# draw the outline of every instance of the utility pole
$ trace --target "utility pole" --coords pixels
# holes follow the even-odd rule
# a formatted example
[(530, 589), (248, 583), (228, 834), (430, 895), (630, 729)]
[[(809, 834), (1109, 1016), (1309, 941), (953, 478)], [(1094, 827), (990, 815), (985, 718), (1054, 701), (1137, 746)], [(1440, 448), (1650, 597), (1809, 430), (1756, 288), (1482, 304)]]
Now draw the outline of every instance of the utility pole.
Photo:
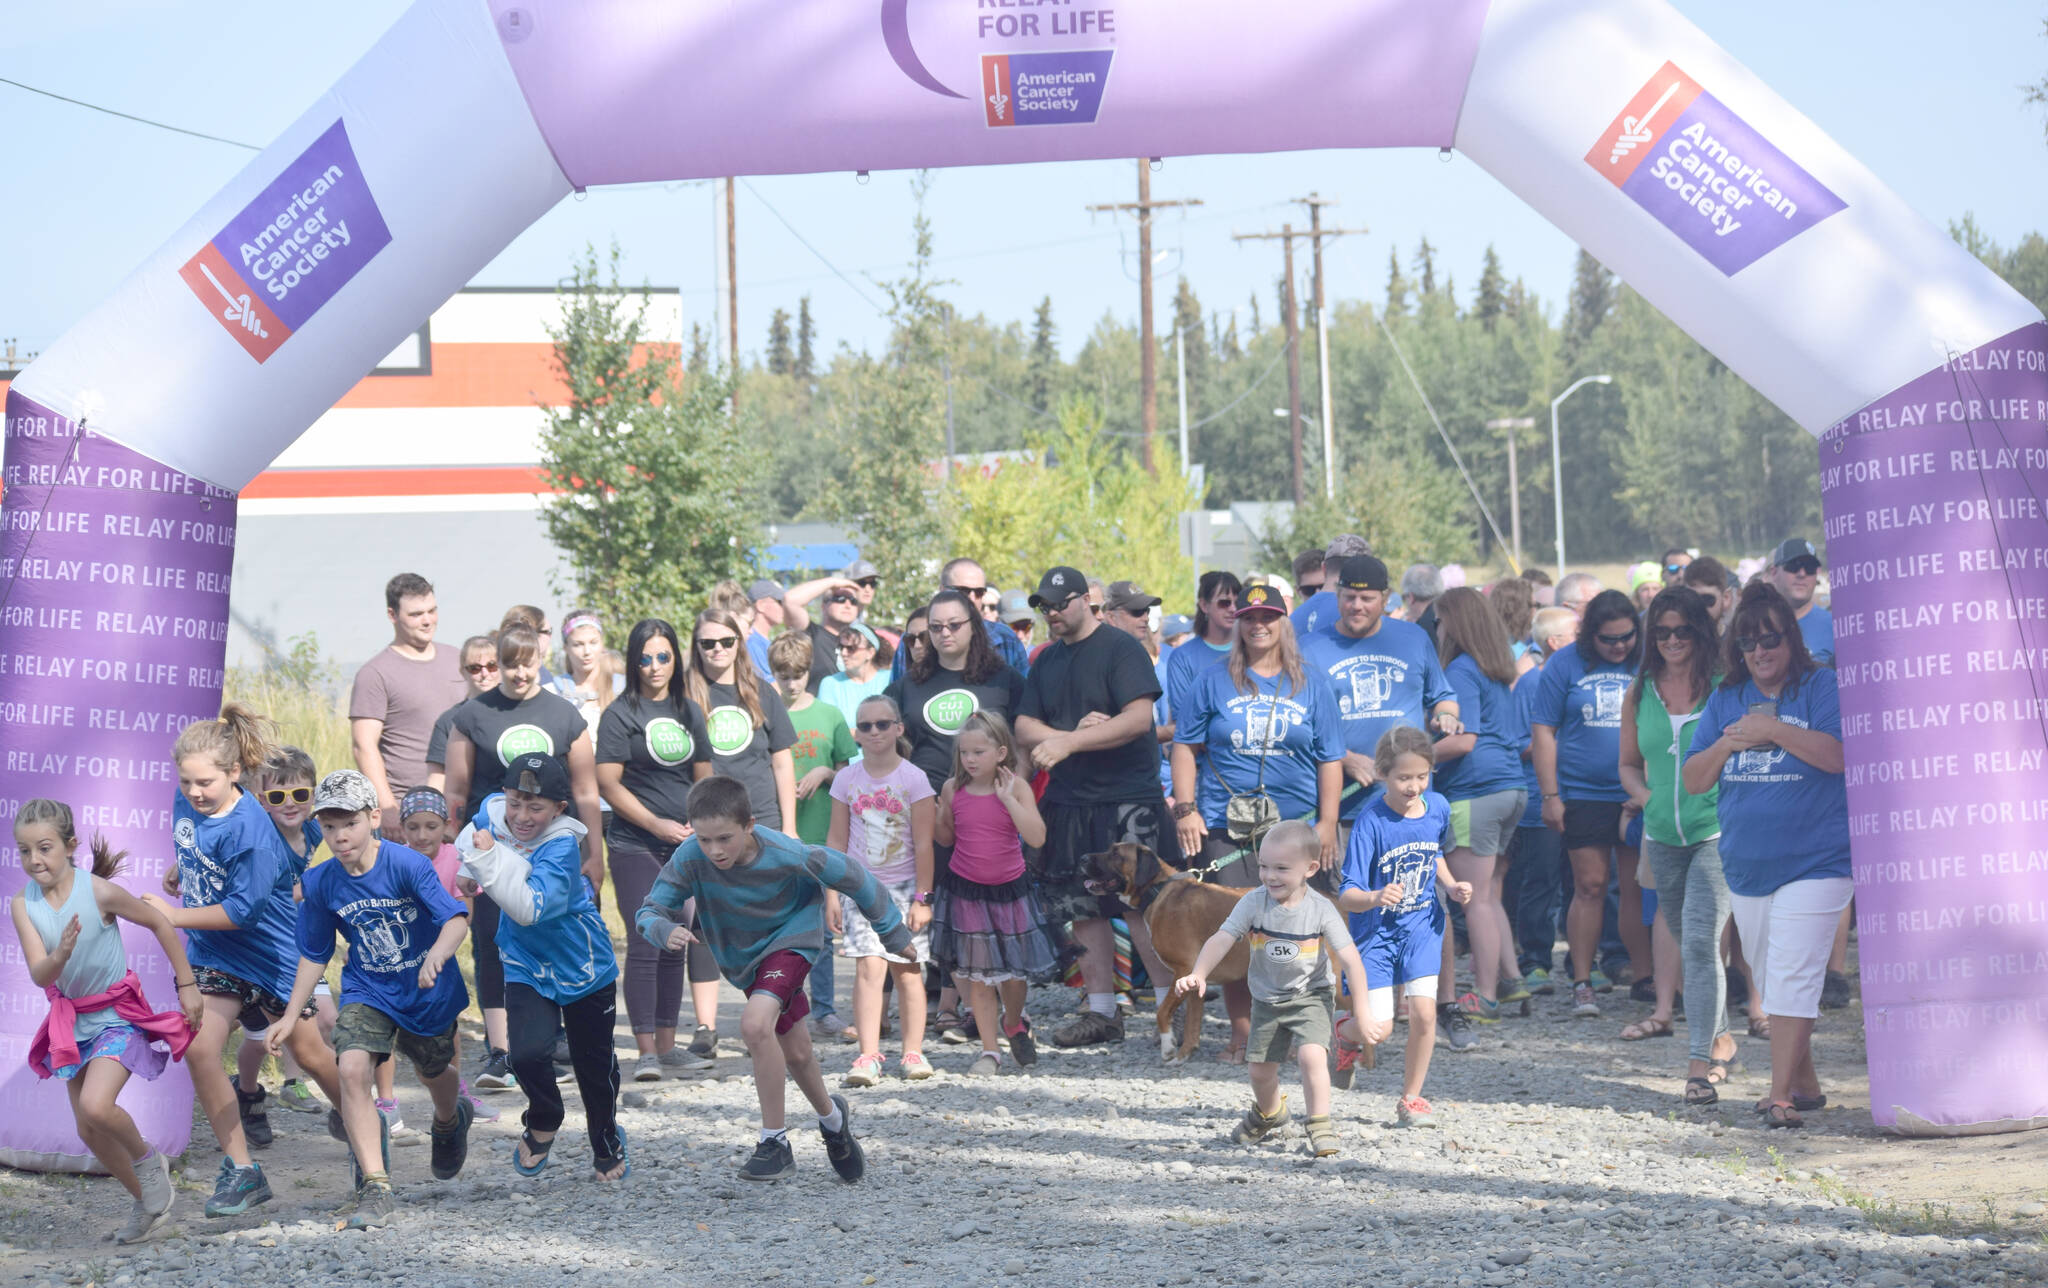
[(1300, 396), (1299, 313), (1295, 300), (1293, 248), (1294, 240), (1308, 234), (1298, 233), (1289, 222), (1278, 232), (1232, 234), (1233, 240), (1280, 240), (1283, 246), (1282, 304), (1288, 355), (1288, 415), (1292, 456), (1292, 495), (1295, 505), (1300, 505), (1304, 499)]
[(1318, 345), (1321, 424), (1323, 439), (1325, 497), (1335, 498), (1337, 476), (1334, 443), (1334, 416), (1326, 324), (1322, 240), (1368, 231), (1364, 228), (1322, 228), (1319, 209), (1336, 202), (1313, 193), (1295, 201), (1308, 207), (1311, 221), (1309, 230), (1297, 231), (1288, 223), (1278, 232), (1233, 234), (1233, 240), (1279, 240), (1283, 243), (1286, 281), (1283, 306), (1287, 312), (1287, 341), (1289, 348), (1289, 411), (1295, 458), (1294, 493), (1297, 504), (1302, 500), (1299, 387), (1300, 383), (1299, 314), (1294, 295), (1293, 242), (1296, 237), (1310, 241), (1313, 261), (1313, 304)]
[(1518, 431), (1536, 428), (1536, 420), (1532, 417), (1495, 418), (1484, 423), (1487, 430), (1506, 430), (1507, 464), (1511, 519), (1510, 531), (1511, 562), (1519, 573), (1522, 563), (1521, 510), (1520, 505), (1516, 439)]
[(724, 180), (725, 238), (729, 349), (734, 377), (732, 407), (737, 408), (737, 381), (740, 359), (737, 295), (737, 274), (735, 197), (735, 180), (729, 177)]
[(1151, 198), (1148, 159), (1139, 157), (1138, 162), (1138, 198), (1136, 202), (1089, 205), (1086, 209), (1091, 213), (1132, 211), (1137, 214), (1139, 232), (1141, 364), (1141, 409), (1142, 462), (1148, 473), (1154, 469), (1154, 440), (1157, 420), (1155, 403), (1156, 365), (1153, 314), (1151, 229), (1151, 212), (1156, 209), (1202, 205), (1200, 198), (1155, 201)]

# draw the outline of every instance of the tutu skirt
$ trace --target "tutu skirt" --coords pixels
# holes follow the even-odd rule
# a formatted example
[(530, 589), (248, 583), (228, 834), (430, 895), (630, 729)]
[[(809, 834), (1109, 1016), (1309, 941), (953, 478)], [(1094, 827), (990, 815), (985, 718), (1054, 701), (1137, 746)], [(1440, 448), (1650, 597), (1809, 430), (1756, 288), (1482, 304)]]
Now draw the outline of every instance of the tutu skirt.
[(932, 960), (943, 970), (963, 979), (992, 984), (1017, 978), (1042, 983), (1055, 982), (1079, 948), (1065, 943), (1057, 928), (1049, 924), (1028, 874), (993, 886), (971, 881), (947, 871), (938, 884), (930, 929)]

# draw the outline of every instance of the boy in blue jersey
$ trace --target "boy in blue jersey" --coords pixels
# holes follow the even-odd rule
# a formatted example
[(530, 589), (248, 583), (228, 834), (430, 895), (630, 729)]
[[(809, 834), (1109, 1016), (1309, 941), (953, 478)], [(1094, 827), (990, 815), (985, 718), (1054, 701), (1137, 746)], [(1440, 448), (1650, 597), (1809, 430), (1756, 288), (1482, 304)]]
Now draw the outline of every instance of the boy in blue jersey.
[(378, 794), (365, 775), (349, 769), (327, 775), (311, 802), (335, 861), (309, 869), (303, 876), (296, 935), (301, 959), (285, 1016), (271, 1027), (269, 1047), (281, 1052), (333, 954), (337, 933), (350, 944), (335, 1035), (342, 1092), (338, 1105), (347, 1129), (354, 1167), (355, 1189), (343, 1209), (350, 1229), (388, 1224), (396, 1212), (388, 1170), (388, 1130), (375, 1102), (375, 1070), (398, 1052), (412, 1061), (435, 1106), (431, 1168), (436, 1179), (453, 1179), (466, 1159), (471, 1114), (452, 1064), (456, 1023), (470, 998), (458, 971), (445, 968), (468, 929), (468, 913), (445, 889), (428, 861), (409, 848), (377, 838)]
[[(1384, 734), (1375, 750), (1375, 767), (1384, 792), (1360, 815), (1352, 833), (1336, 904), (1350, 916), (1350, 929), (1364, 962), (1369, 985), (1370, 1023), (1363, 1039), (1374, 1044), (1392, 1033), (1396, 991), (1421, 1003), (1410, 1005), (1403, 1090), (1396, 1117), (1402, 1126), (1433, 1124), (1433, 1107), (1421, 1096), (1434, 1044), (1436, 1019), (1430, 1002), (1436, 997), (1446, 917), (1438, 889), (1465, 904), (1472, 898), (1471, 884), (1454, 879), (1445, 857), (1453, 842), (1449, 802), (1429, 787), (1434, 751), (1427, 733), (1401, 725)], [(1348, 1085), (1349, 1062), (1340, 1046), (1339, 1085)]]
[(793, 1158), (785, 1127), (785, 1070), (815, 1110), (831, 1164), (842, 1180), (852, 1183), (864, 1174), (864, 1153), (852, 1133), (845, 1098), (829, 1094), (803, 1019), (809, 1010), (802, 988), (824, 945), (824, 890), (829, 887), (856, 902), (890, 953), (916, 961), (909, 930), (891, 898), (863, 865), (832, 849), (804, 844), (781, 833), (755, 826), (746, 788), (735, 779), (715, 775), (693, 785), (685, 808), (693, 833), (663, 867), (634, 921), (637, 932), (663, 950), (680, 951), (697, 939), (687, 928), (694, 908), (697, 926), (726, 980), (747, 995), (740, 1031), (751, 1054), (763, 1123), (756, 1151), (739, 1172), (744, 1179), (773, 1182), (794, 1173)]
[(566, 1032), (574, 1074), (581, 1095), (597, 1180), (623, 1180), (628, 1173), (626, 1142), (615, 1116), (621, 1076), (613, 1047), (618, 962), (591, 883), (581, 870), (583, 824), (567, 814), (572, 797), (569, 772), (557, 757), (537, 752), (518, 756), (507, 765), (503, 790), (486, 798), (456, 842), (464, 877), (496, 903), (503, 914), (496, 942), (505, 968), (510, 1060), (528, 1104), (513, 1164), (521, 1176), (539, 1175), (566, 1114), (551, 1058), (558, 1032)]

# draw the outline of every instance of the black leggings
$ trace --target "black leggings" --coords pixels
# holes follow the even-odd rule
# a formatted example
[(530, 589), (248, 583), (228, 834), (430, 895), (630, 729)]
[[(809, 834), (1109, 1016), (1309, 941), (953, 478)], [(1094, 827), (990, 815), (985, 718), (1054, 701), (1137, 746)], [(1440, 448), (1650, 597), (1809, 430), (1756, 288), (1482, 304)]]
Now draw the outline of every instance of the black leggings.
[(616, 1017), (616, 988), (610, 981), (602, 988), (561, 1006), (521, 982), (506, 986), (510, 1056), (519, 1087), (530, 1101), (522, 1121), (530, 1131), (558, 1131), (566, 1117), (563, 1098), (556, 1081), (551, 1056), (558, 1031), (566, 1030), (576, 1080), (582, 1099), (596, 1170), (607, 1171), (623, 1156), (624, 1142), (614, 1121), (621, 1076), (613, 1048), (613, 1033)]
[(501, 913), (499, 908), (488, 895), (480, 892), (474, 896), (469, 939), (471, 943), (477, 991), (478, 1005), (483, 1008), (503, 1008), (507, 1005), (504, 967), (495, 940)]

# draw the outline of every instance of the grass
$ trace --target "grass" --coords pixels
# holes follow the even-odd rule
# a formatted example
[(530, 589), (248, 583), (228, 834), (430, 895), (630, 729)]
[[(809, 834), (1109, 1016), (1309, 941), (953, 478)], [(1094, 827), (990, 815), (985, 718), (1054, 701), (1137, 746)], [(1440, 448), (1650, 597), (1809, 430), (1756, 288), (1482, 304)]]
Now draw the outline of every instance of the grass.
[[(1852, 1189), (1837, 1178), (1819, 1173), (1802, 1173), (1796, 1177), (1778, 1148), (1767, 1145), (1764, 1152), (1775, 1179), (1788, 1184), (1810, 1184), (1829, 1200), (1856, 1208), (1872, 1228), (1894, 1236), (1937, 1236), (1959, 1240), (1978, 1235), (2000, 1240), (2012, 1233), (2012, 1224), (2001, 1219), (1995, 1200), (1982, 1198), (1983, 1217), (1957, 1212), (1952, 1205), (1923, 1202), (1917, 1207), (1903, 1207), (1894, 1201)], [(1751, 1160), (1739, 1145), (1717, 1162), (1736, 1176), (1746, 1176)], [(2029, 1237), (2048, 1246), (2048, 1232)]]

